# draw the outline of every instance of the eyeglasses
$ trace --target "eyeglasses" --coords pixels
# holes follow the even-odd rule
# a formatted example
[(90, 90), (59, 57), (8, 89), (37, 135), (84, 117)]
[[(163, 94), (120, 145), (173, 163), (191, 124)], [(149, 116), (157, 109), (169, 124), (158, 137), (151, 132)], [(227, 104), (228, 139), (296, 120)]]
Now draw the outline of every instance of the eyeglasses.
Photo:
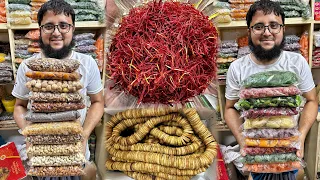
[(64, 34), (68, 33), (73, 26), (72, 24), (64, 23), (59, 23), (58, 25), (54, 25), (50, 23), (42, 25), (40, 27), (43, 31), (44, 33), (49, 34), (53, 33), (57, 27), (58, 31), (62, 34)]
[(266, 26), (264, 24), (260, 23), (259, 23), (257, 24), (256, 24), (250, 27), (252, 29), (253, 33), (257, 35), (261, 35), (265, 33), (266, 28), (268, 28), (269, 32), (273, 34), (278, 34), (280, 32), (281, 28), (281, 27), (285, 26), (283, 24), (273, 23), (270, 24)]

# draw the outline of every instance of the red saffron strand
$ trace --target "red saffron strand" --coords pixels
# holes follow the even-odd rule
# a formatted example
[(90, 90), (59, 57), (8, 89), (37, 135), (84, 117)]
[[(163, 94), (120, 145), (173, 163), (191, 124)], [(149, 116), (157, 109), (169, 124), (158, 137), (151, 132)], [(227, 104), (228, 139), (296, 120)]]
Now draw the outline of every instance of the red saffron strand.
[(112, 42), (108, 56), (108, 74), (115, 83), (115, 87), (119, 87), (129, 93), (138, 98), (138, 103), (142, 102), (147, 103), (160, 103), (167, 104), (185, 102), (190, 98), (200, 94), (206, 89), (211, 81), (215, 79), (217, 70), (216, 59), (218, 43), (218, 34), (216, 29), (206, 16), (196, 9), (190, 4), (178, 2), (152, 2), (136, 8), (131, 9), (128, 15), (123, 18), (120, 26)]

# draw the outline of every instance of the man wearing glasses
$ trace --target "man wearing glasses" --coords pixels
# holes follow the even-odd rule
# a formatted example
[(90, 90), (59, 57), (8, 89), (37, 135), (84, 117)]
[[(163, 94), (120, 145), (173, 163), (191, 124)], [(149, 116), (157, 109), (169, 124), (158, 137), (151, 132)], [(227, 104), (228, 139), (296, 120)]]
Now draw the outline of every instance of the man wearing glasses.
[[(231, 64), (227, 74), (226, 87), (226, 101), (224, 118), (227, 124), (231, 130), (240, 146), (241, 150), (244, 145), (243, 137), (240, 131), (240, 127), (244, 119), (240, 119), (239, 112), (234, 108), (234, 104), (239, 100), (240, 83), (249, 76), (256, 73), (265, 71), (278, 70), (292, 71), (299, 76), (301, 80), (298, 85), (298, 87), (301, 91), (306, 99), (306, 103), (300, 117), (298, 130), (300, 131), (301, 135), (300, 141), (301, 143), (300, 149), (296, 153), (298, 157), (303, 158), (304, 154), (304, 144), (306, 136), (309, 130), (316, 118), (318, 105), (317, 103), (315, 87), (311, 71), (307, 62), (300, 54), (291, 52), (283, 51), (285, 26), (284, 24), (285, 18), (284, 12), (280, 7), (279, 3), (268, 0), (261, 0), (256, 2), (252, 5), (247, 13), (246, 18), (248, 30), (249, 44), (251, 54), (238, 59)], [(295, 171), (279, 174), (264, 174), (252, 173), (253, 180), (262, 179), (288, 179), (283, 176), (290, 177), (295, 179)]]
[[(103, 114), (104, 105), (103, 102), (102, 89), (103, 89), (97, 64), (92, 57), (79, 53), (73, 51), (74, 42), (73, 38), (75, 27), (75, 13), (71, 6), (63, 0), (51, 0), (44, 4), (40, 9), (38, 13), (38, 22), (40, 29), (40, 41), (41, 53), (35, 54), (32, 58), (45, 58), (68, 59), (75, 59), (80, 62), (80, 66), (77, 71), (82, 75), (80, 80), (83, 87), (80, 91), (81, 94), (90, 96), (91, 105), (89, 109), (85, 109), (79, 110), (81, 117), (81, 122), (83, 125), (83, 151), (87, 160), (89, 160), (90, 155), (88, 147), (88, 139), (92, 131), (100, 120)], [(25, 62), (22, 62), (17, 72), (16, 83), (12, 92), (12, 94), (17, 98), (14, 110), (14, 118), (21, 131), (27, 126), (27, 121), (24, 120), (23, 116), (27, 110), (28, 98), (29, 90), (25, 87), (25, 83), (29, 80), (25, 75), (26, 72), (31, 70), (26, 66)], [(87, 171), (87, 175), (91, 178), (95, 177), (95, 171), (93, 174)], [(80, 179), (75, 177), (71, 179)]]

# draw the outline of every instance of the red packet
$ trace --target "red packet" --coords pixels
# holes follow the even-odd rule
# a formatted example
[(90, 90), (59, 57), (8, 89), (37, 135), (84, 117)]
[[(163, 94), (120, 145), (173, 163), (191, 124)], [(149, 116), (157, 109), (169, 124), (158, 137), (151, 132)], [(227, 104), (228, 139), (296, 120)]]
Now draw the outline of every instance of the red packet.
[(0, 179), (3, 180), (17, 180), (25, 177), (26, 175), (24, 167), (21, 160), (18, 152), (14, 143), (12, 142), (10, 142), (0, 147)]
[(218, 146), (217, 153), (218, 151), (217, 156), (217, 180), (229, 180), (229, 177), (227, 173), (226, 167), (224, 162), (222, 153), (221, 152), (219, 147)]

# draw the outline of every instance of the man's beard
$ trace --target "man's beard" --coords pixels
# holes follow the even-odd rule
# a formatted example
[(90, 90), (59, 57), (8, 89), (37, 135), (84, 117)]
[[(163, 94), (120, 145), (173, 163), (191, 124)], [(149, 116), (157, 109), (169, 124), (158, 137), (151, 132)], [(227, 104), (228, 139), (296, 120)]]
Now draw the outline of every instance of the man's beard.
[(51, 58), (61, 59), (65, 58), (69, 55), (72, 50), (73, 46), (74, 48), (75, 42), (73, 38), (69, 45), (65, 45), (60, 49), (57, 50), (52, 48), (49, 43), (48, 45), (44, 44), (40, 36), (39, 42), (40, 48), (41, 48), (43, 52), (46, 57)]
[(259, 61), (264, 62), (269, 62), (280, 56), (282, 49), (283, 48), (285, 43), (284, 38), (283, 39), (280, 45), (274, 45), (274, 47), (273, 48), (269, 50), (265, 50), (261, 45), (254, 45), (250, 36), (249, 35), (249, 40), (248, 38), (249, 43), (249, 47), (251, 51)]

